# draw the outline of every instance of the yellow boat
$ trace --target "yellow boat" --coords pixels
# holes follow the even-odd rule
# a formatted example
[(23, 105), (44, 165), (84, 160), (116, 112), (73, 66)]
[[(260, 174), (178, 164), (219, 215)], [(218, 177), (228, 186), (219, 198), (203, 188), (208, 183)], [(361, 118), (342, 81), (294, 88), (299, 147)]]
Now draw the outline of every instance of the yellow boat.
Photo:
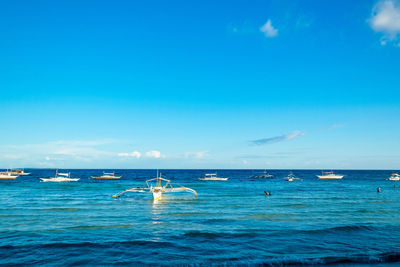
[(105, 172), (104, 171), (102, 176), (92, 176), (93, 179), (119, 179), (123, 176), (115, 176), (115, 172), (107, 173)]
[(0, 179), (15, 179), (19, 176), (18, 175), (14, 175), (9, 171), (8, 170), (5, 172), (0, 172)]

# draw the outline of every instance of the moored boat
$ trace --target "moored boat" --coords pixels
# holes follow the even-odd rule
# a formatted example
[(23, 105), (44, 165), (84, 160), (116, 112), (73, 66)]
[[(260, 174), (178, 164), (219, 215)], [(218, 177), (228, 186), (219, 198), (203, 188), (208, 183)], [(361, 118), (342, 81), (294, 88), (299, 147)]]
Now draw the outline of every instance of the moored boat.
[(284, 179), (287, 181), (291, 182), (297, 180), (298, 180), (302, 181), (303, 180), (299, 178), (294, 175), (293, 172), (290, 172), (286, 178)]
[(345, 176), (344, 175), (336, 174), (333, 173), (333, 171), (327, 172), (322, 171), (322, 175), (318, 175), (316, 176), (320, 179), (341, 179)]
[(265, 169), (264, 172), (260, 173), (257, 173), (249, 177), (249, 178), (254, 179), (265, 179), (272, 178), (275, 176), (271, 174), (269, 174)]
[(218, 178), (217, 173), (207, 173), (209, 174), (204, 174), (206, 175), (202, 178), (199, 178), (199, 180), (208, 181), (225, 181), (229, 179), (224, 177), (219, 177)]
[(119, 197), (123, 195), (128, 192), (147, 193), (152, 193), (154, 201), (155, 200), (156, 201), (162, 198), (162, 194), (165, 193), (171, 193), (186, 192), (193, 193), (197, 199), (197, 192), (194, 190), (190, 188), (184, 187), (186, 186), (175, 187), (170, 183), (171, 181), (164, 178), (163, 179), (160, 173), (160, 176), (157, 170), (157, 177), (152, 179), (146, 180), (146, 187), (134, 187), (123, 191), (112, 196), (115, 197)]
[(10, 171), (12, 175), (23, 176), (29, 175), (32, 173), (28, 173), (24, 172), (24, 169), (11, 169), (11, 171)]
[(43, 182), (71, 182), (80, 180), (80, 178), (70, 178), (70, 173), (58, 173), (58, 170), (56, 170), (56, 174), (55, 177), (47, 178), (41, 178), (39, 179)]
[(388, 180), (395, 181), (399, 181), (400, 179), (400, 175), (397, 173), (392, 173), (392, 174), (388, 179)]
[(18, 175), (14, 175), (9, 171), (8, 170), (5, 172), (0, 172), (0, 179), (15, 179), (19, 176)]
[(108, 172), (110, 173), (103, 172), (103, 175), (101, 176), (90, 176), (94, 179), (119, 179), (123, 176), (115, 176), (115, 172)]

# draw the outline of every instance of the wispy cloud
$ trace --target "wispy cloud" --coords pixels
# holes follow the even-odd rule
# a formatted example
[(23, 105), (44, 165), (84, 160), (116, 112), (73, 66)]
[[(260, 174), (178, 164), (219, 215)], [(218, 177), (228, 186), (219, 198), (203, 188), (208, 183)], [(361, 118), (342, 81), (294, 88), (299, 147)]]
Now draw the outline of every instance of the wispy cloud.
[(329, 125), (329, 129), (335, 129), (342, 128), (346, 125), (344, 124), (334, 124), (330, 126)]
[(36, 161), (38, 162), (44, 160), (48, 162), (56, 160), (66, 160), (89, 161), (97, 158), (114, 155), (113, 153), (103, 150), (102, 146), (116, 142), (110, 139), (106, 139), (102, 140), (61, 140), (35, 144), (15, 145), (10, 145), (0, 146), (0, 154), (0, 159), (5, 157), (1, 156), (6, 151), (13, 151), (13, 157), (17, 159), (24, 160), (32, 162)]
[(372, 29), (376, 32), (382, 33), (383, 35), (381, 42), (382, 45), (386, 45), (388, 41), (392, 41), (396, 40), (398, 35), (400, 32), (400, 1), (390, 0), (380, 0), (374, 7), (372, 11), (372, 15), (369, 21)]
[(154, 150), (150, 151), (149, 151), (145, 153), (145, 156), (151, 158), (165, 158), (165, 155), (162, 155), (160, 151)]
[(301, 131), (293, 131), (293, 132), (286, 134), (278, 136), (267, 138), (259, 139), (250, 141), (250, 143), (257, 146), (271, 144), (286, 141), (288, 141), (305, 135), (305, 133)]
[(124, 152), (116, 154), (120, 157), (124, 157), (139, 158), (141, 157), (141, 153), (137, 151), (135, 151), (128, 153)]
[(186, 152), (185, 154), (185, 158), (188, 158), (201, 159), (207, 156), (208, 152), (209, 151), (199, 151), (197, 152)]
[(277, 36), (278, 32), (278, 29), (274, 28), (272, 24), (270, 18), (260, 29), (260, 31), (264, 33), (265, 36), (271, 38)]

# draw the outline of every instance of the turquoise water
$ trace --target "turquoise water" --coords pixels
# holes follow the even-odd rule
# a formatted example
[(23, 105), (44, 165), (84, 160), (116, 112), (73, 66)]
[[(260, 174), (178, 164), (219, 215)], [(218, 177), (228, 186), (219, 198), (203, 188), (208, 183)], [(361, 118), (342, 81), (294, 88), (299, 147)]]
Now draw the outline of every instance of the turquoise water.
[[(293, 173), (304, 180), (300, 182), (288, 182), (281, 179), (289, 173), (285, 170), (270, 170), (276, 177), (272, 179), (248, 179), (254, 172), (247, 170), (218, 170), (219, 176), (230, 177), (227, 182), (198, 181), (208, 170), (166, 170), (162, 173), (173, 182), (195, 189), (198, 193), (198, 199), (187, 193), (163, 195), (164, 199), (154, 204), (151, 194), (128, 193), (117, 200), (112, 195), (130, 187), (143, 185), (144, 180), (155, 176), (155, 170), (117, 170), (116, 174), (124, 176), (119, 180), (92, 180), (89, 175), (101, 175), (103, 170), (70, 170), (73, 177), (80, 177), (81, 181), (70, 183), (41, 183), (38, 178), (54, 176), (54, 170), (33, 169), (31, 176), (19, 177), (14, 181), (0, 181), (0, 264), (41, 265), (108, 265), (112, 264), (171, 265), (251, 265), (346, 264), (391, 263), (396, 265), (400, 260), (400, 188), (394, 187), (395, 182), (387, 181), (392, 171), (335, 171), (346, 175), (343, 180), (318, 180), (315, 175), (321, 172), (309, 170), (298, 170)], [(273, 194), (267, 198), (264, 194), (265, 189)], [(382, 192), (377, 194), (376, 187), (381, 187)]]

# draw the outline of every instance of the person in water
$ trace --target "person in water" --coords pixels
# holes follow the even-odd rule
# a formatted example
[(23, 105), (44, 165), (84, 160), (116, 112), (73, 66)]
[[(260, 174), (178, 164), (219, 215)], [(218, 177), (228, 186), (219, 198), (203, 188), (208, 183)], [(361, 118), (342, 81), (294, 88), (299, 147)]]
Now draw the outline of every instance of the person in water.
[(270, 196), (272, 194), (270, 192), (266, 191), (264, 191), (264, 193), (266, 196)]
[(379, 193), (381, 192), (381, 188), (379, 186), (377, 189), (378, 194)]

